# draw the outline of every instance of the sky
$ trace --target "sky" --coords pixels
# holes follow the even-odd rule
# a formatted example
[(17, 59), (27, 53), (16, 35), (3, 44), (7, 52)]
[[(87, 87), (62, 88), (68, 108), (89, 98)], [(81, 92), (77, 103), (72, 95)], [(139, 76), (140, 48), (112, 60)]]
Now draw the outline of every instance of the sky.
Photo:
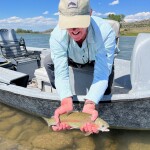
[[(57, 25), (58, 21), (58, 8), (59, 0), (1, 0), (0, 5), (0, 28), (13, 28), (15, 29), (20, 28), (28, 30), (39, 31), (44, 31), (48, 29), (53, 28)], [(93, 15), (98, 16), (104, 18), (106, 18), (108, 14), (124, 14), (125, 16), (125, 21), (127, 22), (138, 21), (148, 19), (150, 19), (150, 0), (90, 0), (91, 7), (93, 11)]]

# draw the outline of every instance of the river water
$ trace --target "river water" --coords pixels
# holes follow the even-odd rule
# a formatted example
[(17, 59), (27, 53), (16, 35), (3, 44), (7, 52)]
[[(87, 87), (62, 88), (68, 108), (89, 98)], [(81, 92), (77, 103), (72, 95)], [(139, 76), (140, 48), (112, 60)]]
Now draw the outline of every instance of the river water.
[[(150, 150), (150, 131), (125, 130), (111, 129), (110, 132), (104, 133), (100, 132), (99, 134), (92, 135), (85, 137), (83, 133), (78, 130), (65, 131), (61, 132), (54, 132), (48, 129), (47, 125), (43, 119), (34, 116), (12, 108), (0, 103), (0, 150)], [(18, 37), (24, 37), (27, 46), (40, 47), (49, 47), (48, 43), (49, 35), (27, 34), (19, 34)], [(123, 59), (130, 59), (133, 46), (136, 37), (120, 37), (120, 43), (119, 48), (121, 49), (120, 54), (116, 57)]]
[[(26, 43), (27, 46), (32, 47), (48, 48), (49, 48), (49, 34), (18, 34), (17, 37), (19, 38), (23, 37), (25, 39)], [(121, 50), (118, 56), (117, 56), (118, 58), (130, 60), (131, 54), (133, 47), (136, 37), (132, 36), (128, 37), (123, 36), (125, 37), (120, 37), (119, 45), (119, 49)]]

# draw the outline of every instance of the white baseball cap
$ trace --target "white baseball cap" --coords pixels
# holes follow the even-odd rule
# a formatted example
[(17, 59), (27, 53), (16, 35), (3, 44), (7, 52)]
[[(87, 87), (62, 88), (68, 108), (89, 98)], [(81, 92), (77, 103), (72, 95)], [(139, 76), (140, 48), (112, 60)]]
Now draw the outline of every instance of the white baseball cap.
[(90, 13), (91, 9), (90, 8), (90, 4), (89, 0), (60, 0), (59, 7), (59, 23), (58, 21), (59, 26), (61, 29), (74, 28), (87, 28), (90, 24)]

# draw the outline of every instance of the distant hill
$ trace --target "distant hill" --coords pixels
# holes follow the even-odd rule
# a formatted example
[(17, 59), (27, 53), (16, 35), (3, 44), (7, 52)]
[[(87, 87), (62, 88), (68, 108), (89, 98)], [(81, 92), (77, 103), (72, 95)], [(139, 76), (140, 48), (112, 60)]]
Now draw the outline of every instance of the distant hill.
[(46, 30), (42, 32), (39, 33), (46, 34), (50, 34), (53, 30), (54, 29), (49, 29), (47, 30)]
[[(120, 32), (121, 30), (121, 35), (134, 36), (136, 36), (138, 33), (143, 32), (150, 32), (150, 19), (148, 20), (139, 21), (133, 22), (121, 22), (121, 27)], [(46, 30), (42, 32), (39, 33), (46, 34), (50, 34), (53, 30), (54, 29), (49, 29), (47, 30)]]
[(133, 22), (126, 23), (128, 22), (122, 22), (121, 25), (121, 35), (135, 35), (136, 37), (137, 34), (142, 32), (143, 33), (150, 33), (150, 18), (149, 20), (146, 20)]
[(150, 27), (150, 19), (148, 20), (139, 21), (133, 22), (127, 22), (129, 23), (125, 22), (120, 23), (122, 24), (122, 28), (134, 28), (139, 27), (137, 28), (142, 27)]

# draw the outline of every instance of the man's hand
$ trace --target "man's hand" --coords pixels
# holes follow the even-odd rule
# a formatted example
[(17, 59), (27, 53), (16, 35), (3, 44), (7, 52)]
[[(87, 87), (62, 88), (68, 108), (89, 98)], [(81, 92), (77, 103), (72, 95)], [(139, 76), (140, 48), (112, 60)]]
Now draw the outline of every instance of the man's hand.
[(56, 121), (57, 125), (52, 127), (54, 131), (58, 131), (68, 129), (70, 128), (68, 125), (60, 122), (59, 117), (61, 114), (68, 113), (72, 111), (73, 109), (73, 101), (71, 97), (67, 97), (69, 98), (64, 98), (61, 102), (61, 106), (56, 109), (54, 113), (54, 117)]
[[(84, 112), (90, 114), (91, 114), (91, 121), (95, 121), (97, 119), (98, 115), (98, 111), (96, 110), (95, 103), (93, 101), (87, 100), (86, 99), (82, 112)], [(98, 133), (99, 132), (96, 126), (95, 127), (92, 123), (88, 122), (90, 123), (87, 123), (79, 129), (84, 132), (94, 133)]]

